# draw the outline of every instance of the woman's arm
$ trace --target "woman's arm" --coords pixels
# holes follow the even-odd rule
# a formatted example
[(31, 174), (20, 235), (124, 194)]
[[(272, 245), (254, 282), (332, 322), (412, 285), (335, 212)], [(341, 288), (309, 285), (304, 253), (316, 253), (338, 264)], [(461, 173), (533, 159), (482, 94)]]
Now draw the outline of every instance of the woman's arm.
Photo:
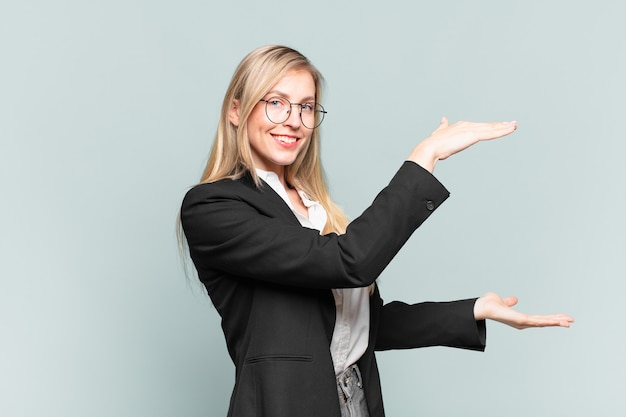
[(411, 305), (395, 301), (381, 307), (380, 319), (377, 331), (376, 350), (402, 349), (435, 346), (444, 346), (476, 350), (484, 350), (486, 341), (486, 328), (485, 319), (494, 320), (518, 329), (554, 326), (569, 327), (574, 320), (566, 314), (532, 315), (516, 311), (511, 308), (518, 302), (516, 297), (503, 298), (494, 293), (490, 292), (479, 298), (447, 302), (426, 302)]
[(450, 194), (429, 172), (412, 162), (405, 162), (386, 188), (382, 190), (368, 209), (351, 223), (343, 235), (330, 234), (321, 236), (317, 230), (303, 228), (285, 205), (282, 200), (269, 189), (260, 190), (237, 181), (226, 180), (215, 183), (199, 185), (186, 194), (181, 211), (181, 219), (191, 256), (202, 279), (205, 272), (214, 276), (220, 273), (299, 287), (322, 288), (363, 287), (374, 281), (411, 235)]
[[(380, 316), (376, 329), (371, 329), (376, 332), (375, 350), (405, 349), (436, 346), (443, 346), (482, 351), (486, 344), (486, 328), (484, 320), (475, 320), (473, 312), (475, 299), (462, 300), (446, 302), (424, 302), (412, 304), (396, 301), (380, 306)], [(373, 304), (372, 308), (377, 308)]]

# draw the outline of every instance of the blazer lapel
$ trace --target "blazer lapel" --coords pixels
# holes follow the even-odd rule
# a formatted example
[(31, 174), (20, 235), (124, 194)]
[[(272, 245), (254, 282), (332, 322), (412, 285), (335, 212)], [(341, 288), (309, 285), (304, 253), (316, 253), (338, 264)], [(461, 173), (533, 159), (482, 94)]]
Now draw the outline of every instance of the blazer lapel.
[(254, 205), (267, 215), (271, 217), (280, 218), (300, 226), (300, 223), (291, 209), (287, 204), (266, 182), (261, 179), (261, 188), (257, 187), (250, 173), (248, 171), (244, 176), (237, 180), (251, 190), (257, 198), (254, 199)]

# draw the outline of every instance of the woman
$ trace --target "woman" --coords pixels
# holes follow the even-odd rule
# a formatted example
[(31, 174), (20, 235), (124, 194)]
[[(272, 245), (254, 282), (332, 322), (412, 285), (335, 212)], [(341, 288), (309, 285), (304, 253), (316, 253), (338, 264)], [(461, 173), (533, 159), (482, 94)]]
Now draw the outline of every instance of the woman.
[(517, 302), (514, 297), (503, 299), (492, 292), (477, 299), (410, 305), (399, 302), (383, 304), (375, 280), (417, 227), (450, 195), (431, 173), (437, 162), (478, 142), (513, 133), (517, 123), (458, 123), (450, 126), (445, 118), (431, 136), (417, 145), (391, 181), (363, 214), (349, 223), (330, 197), (321, 172), (318, 129), (325, 113), (321, 104), (321, 75), (302, 54), (283, 46), (266, 46), (253, 51), (239, 64), (224, 99), (218, 130), (201, 183), (188, 192), (182, 204), (181, 222), (198, 275), (220, 315), (229, 353), (236, 367), (236, 379), (228, 416), (306, 417), (384, 416), (378, 371), (374, 351), (440, 345), (480, 350), (485, 348), (485, 319), (494, 319), (517, 328), (544, 326), (568, 326), (572, 319), (567, 315), (529, 316), (510, 309)]

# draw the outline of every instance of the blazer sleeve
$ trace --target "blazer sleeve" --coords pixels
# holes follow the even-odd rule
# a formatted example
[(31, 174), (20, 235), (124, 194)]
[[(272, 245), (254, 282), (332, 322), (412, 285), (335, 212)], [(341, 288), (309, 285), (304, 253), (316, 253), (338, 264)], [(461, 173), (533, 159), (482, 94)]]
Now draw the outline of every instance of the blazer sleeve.
[(430, 173), (417, 164), (407, 161), (361, 216), (352, 221), (343, 235), (330, 234), (321, 236), (317, 230), (304, 228), (296, 221), (287, 221), (269, 210), (261, 209), (262, 204), (251, 203), (252, 197), (245, 196), (235, 188), (228, 186), (229, 180), (197, 186), (187, 193), (181, 207), (181, 220), (192, 258), (200, 275), (206, 269), (240, 277), (308, 288), (338, 288), (367, 286), (375, 280), (411, 235), (450, 194)]
[(486, 343), (486, 326), (484, 320), (475, 320), (473, 310), (476, 298), (447, 302), (425, 302), (412, 305), (397, 301), (382, 306), (377, 331), (375, 350), (404, 349), (435, 346), (444, 346), (474, 350), (484, 351)]

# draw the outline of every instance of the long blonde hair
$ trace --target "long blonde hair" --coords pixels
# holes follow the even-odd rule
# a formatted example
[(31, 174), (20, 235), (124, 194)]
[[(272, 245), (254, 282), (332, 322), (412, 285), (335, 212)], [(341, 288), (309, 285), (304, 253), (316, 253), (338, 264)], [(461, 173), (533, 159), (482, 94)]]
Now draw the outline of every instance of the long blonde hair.
[[(291, 70), (305, 70), (311, 74), (315, 85), (315, 100), (321, 103), (323, 77), (307, 58), (294, 49), (284, 46), (271, 45), (258, 48), (249, 53), (241, 62), (235, 71), (224, 98), (217, 130), (207, 164), (201, 179), (202, 184), (228, 178), (237, 179), (249, 171), (258, 187), (260, 182), (254, 169), (251, 150), (247, 133), (248, 118), (253, 109), (278, 81)], [(320, 143), (319, 130), (314, 128), (311, 138), (293, 163), (285, 168), (285, 180), (305, 192), (310, 198), (319, 202), (328, 213), (327, 223), (322, 233), (344, 233), (348, 224), (348, 220), (344, 213), (331, 199), (323, 174), (320, 158)], [(233, 125), (229, 119), (229, 114), (236, 99), (240, 109), (238, 126)]]

